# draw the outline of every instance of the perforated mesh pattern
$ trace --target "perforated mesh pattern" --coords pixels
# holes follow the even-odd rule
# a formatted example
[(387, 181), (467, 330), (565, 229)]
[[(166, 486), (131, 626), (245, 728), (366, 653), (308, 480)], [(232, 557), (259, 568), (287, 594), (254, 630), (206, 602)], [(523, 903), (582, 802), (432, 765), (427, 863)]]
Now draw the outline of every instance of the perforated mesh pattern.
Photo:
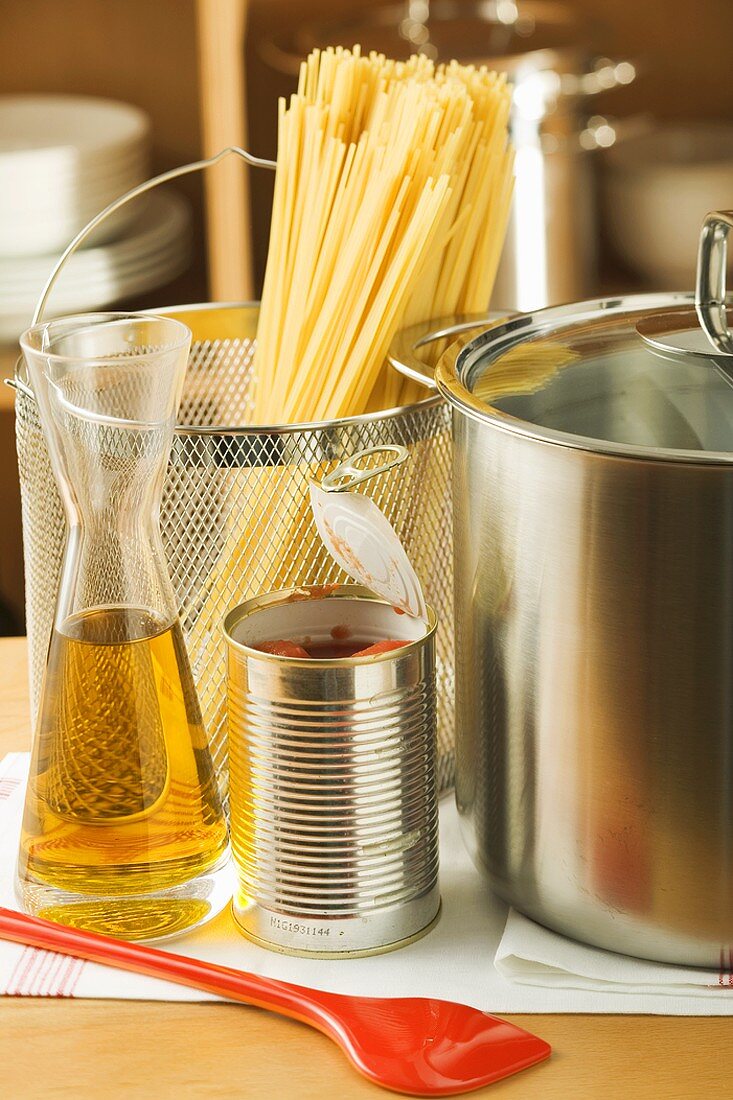
[[(386, 443), (405, 445), (412, 461), (359, 487), (384, 510), (401, 538), (440, 620), (437, 638), (438, 713), (438, 788), (445, 791), (453, 783), (454, 705), (453, 585), (450, 486), (451, 449), (450, 412), (444, 402), (433, 398), (393, 415), (308, 429), (261, 431), (216, 426), (247, 423), (254, 385), (254, 342), (243, 338), (194, 342), (165, 485), (161, 517), (162, 535), (204, 717), (222, 789), (226, 790), (225, 657), (221, 625), (227, 610), (255, 594), (291, 585), (346, 580), (319, 542), (308, 504), (308, 485), (357, 450)], [(30, 649), (33, 714), (38, 704), (63, 552), (65, 524), (33, 398), (18, 389), (16, 401), (17, 436), (23, 515), (27, 624)]]

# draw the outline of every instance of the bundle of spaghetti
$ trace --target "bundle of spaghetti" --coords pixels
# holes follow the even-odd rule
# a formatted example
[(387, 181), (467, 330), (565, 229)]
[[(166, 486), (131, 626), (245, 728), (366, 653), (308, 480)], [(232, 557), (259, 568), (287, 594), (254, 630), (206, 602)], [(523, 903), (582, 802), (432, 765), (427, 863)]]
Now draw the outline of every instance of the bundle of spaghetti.
[[(455, 312), (479, 312), (487, 308), (508, 219), (512, 180), (512, 155), (506, 137), (510, 97), (504, 78), (486, 70), (452, 64), (437, 67), (423, 55), (401, 62), (340, 48), (313, 52), (301, 68), (298, 92), (279, 106), (277, 166), (268, 257), (257, 332), (255, 405), (252, 424), (307, 424), (410, 403), (425, 394), (385, 364), (387, 350), (399, 326)], [(227, 605), (284, 585), (320, 581), (328, 567), (310, 515), (308, 485), (336, 462), (314, 450), (312, 463), (294, 454), (290, 465), (285, 447), (282, 462), (234, 471), (226, 536), (219, 559), (211, 572), (187, 641), (199, 667), (214, 667), (223, 660), (220, 623)], [(410, 462), (399, 468), (400, 489), (388, 497), (403, 501), (408, 512), (421, 495), (432, 440), (414, 442)], [(414, 515), (414, 541), (402, 525), (406, 546), (421, 571), (437, 559), (434, 542), (444, 536), (440, 513), (428, 537), (420, 516)], [(223, 686), (200, 698), (210, 734), (217, 740), (226, 723)]]
[(260, 423), (295, 423), (337, 418), (387, 406), (404, 393), (404, 384), (385, 364), (386, 349), (399, 326), (456, 312), (477, 312), (487, 307), (503, 242), (511, 198), (512, 158), (506, 134), (511, 94), (502, 75), (454, 62), (438, 66), (422, 55), (399, 63), (379, 55), (338, 48), (315, 52), (302, 64), (298, 92), (279, 106), (277, 167), (270, 241), (257, 337), (258, 393), (254, 419)]

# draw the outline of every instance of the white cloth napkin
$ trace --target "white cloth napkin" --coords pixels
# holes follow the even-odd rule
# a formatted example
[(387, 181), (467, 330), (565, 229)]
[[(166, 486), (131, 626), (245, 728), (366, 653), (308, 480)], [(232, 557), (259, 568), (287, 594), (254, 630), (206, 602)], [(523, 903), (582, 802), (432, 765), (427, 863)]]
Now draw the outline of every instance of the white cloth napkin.
[[(722, 976), (644, 963), (574, 944), (513, 913), (489, 892), (473, 867), (460, 838), (459, 820), (451, 798), (441, 804), (441, 889), (444, 909), (437, 927), (423, 939), (394, 953), (353, 960), (308, 960), (282, 955), (257, 946), (240, 935), (227, 911), (200, 929), (165, 946), (171, 951), (311, 987), (355, 995), (440, 997), (497, 1013), (647, 1013), (669, 1015), (733, 1015), (733, 988), (719, 985)], [(183, 1001), (208, 1001), (220, 998), (170, 983), (0, 940), (0, 993), (16, 995)], [(29, 755), (15, 753), (0, 760), (0, 905), (17, 910), (13, 880)]]
[(495, 957), (495, 965), (500, 974), (513, 982), (550, 989), (569, 989), (607, 992), (628, 995), (664, 993), (675, 996), (722, 999), (733, 1002), (733, 973), (725, 971), (715, 972), (646, 961), (599, 949), (570, 940), (539, 925), (511, 909)]

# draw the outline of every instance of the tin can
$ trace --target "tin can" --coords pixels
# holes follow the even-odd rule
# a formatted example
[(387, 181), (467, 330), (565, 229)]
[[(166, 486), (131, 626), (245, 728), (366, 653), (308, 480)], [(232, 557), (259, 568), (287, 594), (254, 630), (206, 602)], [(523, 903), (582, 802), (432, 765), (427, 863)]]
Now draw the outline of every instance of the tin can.
[[(232, 610), (225, 621), (228, 656), (228, 718), (232, 846), (238, 881), (233, 903), (234, 917), (245, 934), (260, 944), (290, 954), (326, 957), (366, 955), (394, 949), (425, 934), (439, 916), (438, 855), (438, 816), (435, 777), (436, 694), (434, 641), (437, 617), (429, 607), (427, 623), (396, 612), (394, 607), (363, 586), (347, 585), (291, 589), (260, 596)], [(296, 659), (265, 653), (252, 647), (277, 638), (316, 644), (350, 636), (367, 645), (390, 638), (409, 643), (379, 656)]]

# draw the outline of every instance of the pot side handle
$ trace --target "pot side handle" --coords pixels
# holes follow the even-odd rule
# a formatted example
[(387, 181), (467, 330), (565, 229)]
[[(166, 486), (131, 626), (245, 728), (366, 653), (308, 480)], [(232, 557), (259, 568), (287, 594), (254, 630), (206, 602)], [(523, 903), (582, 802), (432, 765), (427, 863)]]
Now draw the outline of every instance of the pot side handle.
[(398, 331), (388, 351), (387, 360), (390, 366), (405, 377), (417, 382), (436, 393), (435, 367), (437, 359), (462, 338), (462, 345), (467, 343), (480, 331), (484, 331), (511, 316), (511, 311), (498, 309), (482, 314), (471, 314), (455, 315), (416, 324)]

